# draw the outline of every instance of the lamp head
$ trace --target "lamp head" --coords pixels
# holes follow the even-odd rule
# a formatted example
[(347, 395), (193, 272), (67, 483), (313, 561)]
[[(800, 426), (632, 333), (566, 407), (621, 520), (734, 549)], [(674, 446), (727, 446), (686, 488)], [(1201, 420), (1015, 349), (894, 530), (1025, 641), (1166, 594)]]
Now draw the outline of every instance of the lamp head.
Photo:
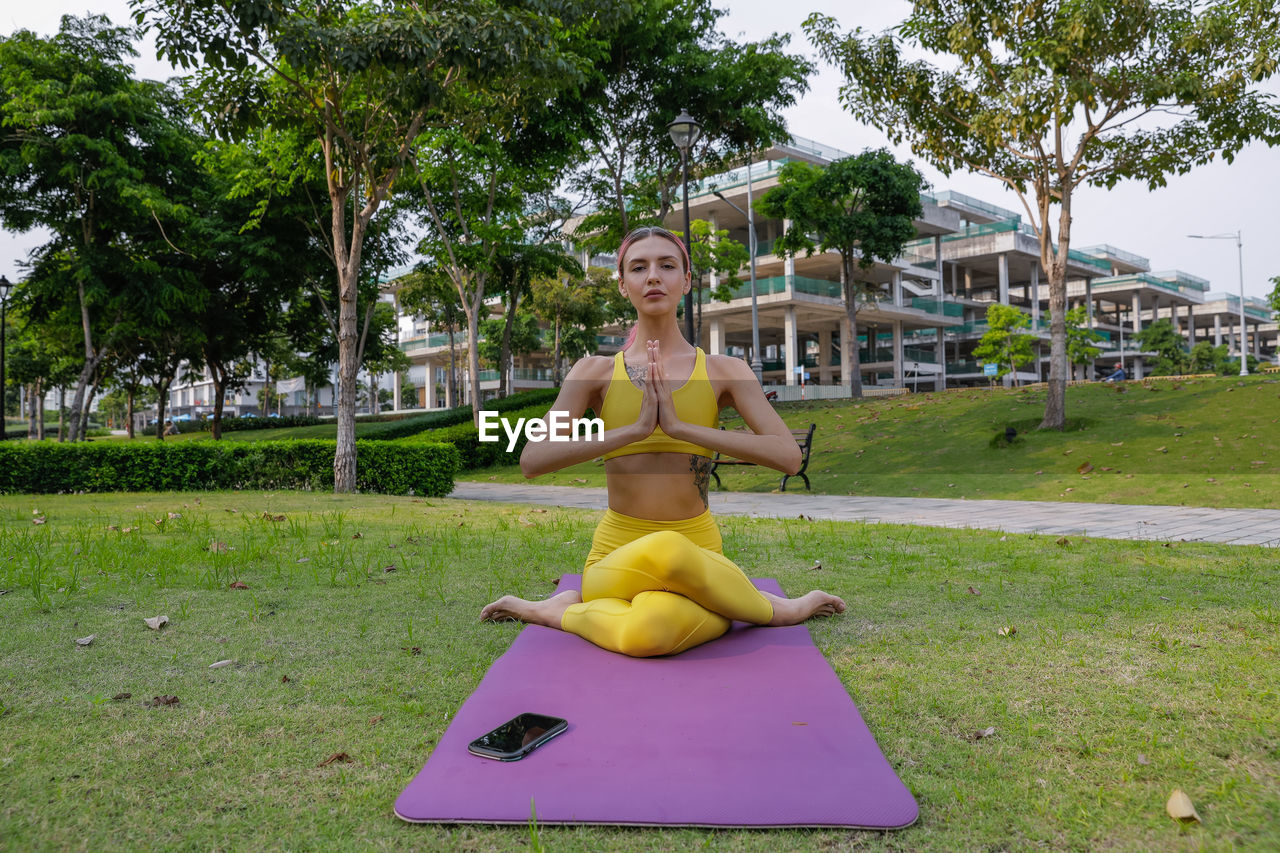
[(680, 115), (667, 126), (670, 137), (677, 148), (685, 152), (689, 151), (701, 138), (702, 126), (683, 108)]
[(3, 274), (0, 274), (0, 298), (6, 298), (13, 285)]

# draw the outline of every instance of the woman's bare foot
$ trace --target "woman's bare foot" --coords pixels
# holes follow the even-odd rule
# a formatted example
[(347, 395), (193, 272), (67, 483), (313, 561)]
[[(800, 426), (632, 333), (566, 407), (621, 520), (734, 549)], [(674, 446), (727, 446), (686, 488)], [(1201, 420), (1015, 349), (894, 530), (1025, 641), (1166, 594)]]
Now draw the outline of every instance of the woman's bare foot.
[(517, 621), (559, 629), (564, 612), (570, 606), (582, 601), (580, 593), (572, 590), (556, 594), (548, 599), (540, 601), (531, 601), (508, 595), (493, 602), (483, 608), (480, 615), (480, 621)]
[(829, 616), (844, 612), (846, 608), (845, 602), (840, 598), (817, 589), (803, 596), (793, 599), (784, 598), (767, 592), (761, 593), (773, 604), (773, 619), (769, 622), (769, 626), (784, 626), (800, 624), (813, 616)]

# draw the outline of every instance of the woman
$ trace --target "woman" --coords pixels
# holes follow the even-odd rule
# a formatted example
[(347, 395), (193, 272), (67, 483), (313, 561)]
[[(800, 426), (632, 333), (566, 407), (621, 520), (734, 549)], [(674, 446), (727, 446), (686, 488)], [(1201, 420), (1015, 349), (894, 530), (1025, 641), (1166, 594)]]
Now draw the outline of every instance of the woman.
[[(678, 329), (676, 311), (691, 282), (688, 254), (681, 240), (663, 228), (648, 227), (633, 230), (619, 247), (619, 288), (637, 310), (637, 322), (627, 346), (614, 357), (592, 356), (577, 362), (568, 375), (553, 408), (579, 419), (590, 407), (606, 423), (603, 439), (528, 443), (521, 457), (522, 472), (530, 478), (604, 455), (609, 506), (595, 533), (583, 575), (582, 592), (566, 591), (540, 602), (505, 596), (482, 609), (481, 620), (517, 620), (572, 632), (606, 649), (637, 657), (674, 654), (723, 635), (734, 619), (762, 625), (796, 625), (813, 616), (844, 612), (845, 602), (817, 589), (795, 600), (757, 591), (743, 571), (723, 556), (719, 531), (709, 512), (708, 487), (712, 457), (716, 451), (792, 474), (800, 468), (800, 450), (785, 424), (767, 402), (750, 368), (739, 358), (707, 355), (687, 342)], [(718, 430), (719, 409), (736, 408), (753, 432)]]

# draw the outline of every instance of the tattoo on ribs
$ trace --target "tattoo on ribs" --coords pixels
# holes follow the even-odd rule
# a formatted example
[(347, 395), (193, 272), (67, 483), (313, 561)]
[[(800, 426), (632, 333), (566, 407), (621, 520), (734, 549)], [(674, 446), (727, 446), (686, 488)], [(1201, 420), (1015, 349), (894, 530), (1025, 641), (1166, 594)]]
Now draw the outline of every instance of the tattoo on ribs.
[(700, 497), (705, 507), (709, 508), (709, 500), (708, 496), (710, 476), (712, 461), (707, 457), (690, 454), (690, 465), (694, 478), (694, 484), (698, 489)]

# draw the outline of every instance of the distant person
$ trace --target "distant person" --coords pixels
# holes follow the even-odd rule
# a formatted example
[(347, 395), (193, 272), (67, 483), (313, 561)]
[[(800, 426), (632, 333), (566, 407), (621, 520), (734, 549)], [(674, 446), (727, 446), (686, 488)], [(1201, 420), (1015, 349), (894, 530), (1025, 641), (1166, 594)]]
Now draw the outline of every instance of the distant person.
[(169, 436), (178, 435), (179, 431), (175, 423), (171, 420), (167, 420), (164, 427), (163, 436)]
[(1122, 363), (1115, 364), (1113, 373), (1103, 378), (1101, 381), (1106, 382), (1114, 382), (1127, 380), (1127, 374)]

